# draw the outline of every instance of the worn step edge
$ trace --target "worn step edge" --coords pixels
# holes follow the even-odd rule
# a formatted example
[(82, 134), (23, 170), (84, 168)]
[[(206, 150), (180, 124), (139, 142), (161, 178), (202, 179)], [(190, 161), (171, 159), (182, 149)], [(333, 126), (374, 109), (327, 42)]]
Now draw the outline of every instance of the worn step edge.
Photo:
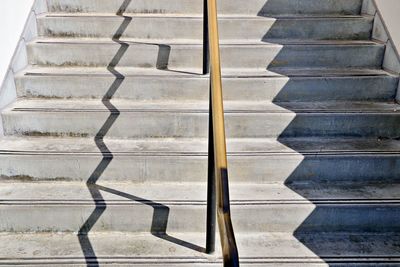
[[(289, 68), (271, 68), (267, 70), (228, 69), (222, 69), (223, 78), (241, 78), (245, 79), (250, 78), (299, 78), (306, 77), (310, 78), (331, 77), (389, 77), (398, 78), (398, 75), (379, 69), (356, 69), (352, 68), (334, 69), (325, 68), (321, 69), (299, 68), (295, 69)], [(69, 76), (86, 77), (90, 76), (97, 77), (115, 77), (107, 68), (97, 67), (59, 67), (55, 68), (51, 67), (29, 66), (16, 74), (17, 79), (26, 76), (38, 77), (45, 76)], [(164, 79), (181, 78), (188, 78), (209, 79), (209, 76), (196, 73), (195, 70), (189, 69), (185, 72), (168, 72), (156, 69), (121, 67), (116, 67), (115, 70), (125, 77), (159, 77)]]
[[(169, 18), (173, 19), (186, 18), (199, 19), (203, 20), (203, 14), (177, 13), (133, 13), (125, 12), (122, 16), (115, 13), (103, 13), (99, 12), (93, 13), (82, 13), (52, 12), (38, 15), (38, 19), (50, 17), (51, 18), (55, 17), (68, 18), (82, 18), (86, 17), (105, 18), (120, 18), (124, 16), (127, 17), (136, 17), (163, 18)], [(372, 19), (375, 17), (367, 14), (355, 15), (336, 14), (318, 15), (312, 15), (303, 14), (264, 16), (248, 14), (221, 14), (217, 17), (222, 20), (225, 19), (235, 19), (258, 20), (264, 20), (287, 19), (293, 19), (297, 20), (306, 19), (304, 20), (313, 19), (317, 20), (322, 19)]]
[[(60, 99), (20, 99), (4, 110), (3, 115), (8, 113), (19, 112), (32, 112), (57, 113), (72, 112), (109, 113), (118, 112), (122, 113), (141, 112), (151, 112), (149, 113), (161, 112), (186, 113), (184, 114), (197, 113), (208, 113), (208, 102), (204, 101), (154, 101), (146, 102), (121, 99), (113, 99), (109, 101), (114, 107), (108, 108), (102, 101), (89, 99), (68, 100)], [(255, 101), (225, 101), (225, 113), (254, 113), (277, 114), (297, 114), (308, 113), (317, 114), (321, 113), (336, 114), (400, 114), (400, 105), (393, 102), (368, 102), (364, 101), (342, 102), (283, 102)]]
[[(14, 264), (51, 265), (57, 264), (64, 265), (96, 263), (107, 264), (128, 264), (144, 266), (203, 266), (219, 266), (222, 262), (219, 245), (215, 254), (210, 256), (169, 241), (167, 237), (156, 237), (149, 234), (132, 234), (112, 232), (113, 233), (91, 233), (79, 238), (74, 234), (59, 234), (49, 233), (27, 234), (8, 233), (0, 234), (0, 239), (4, 245), (0, 255), (0, 265)], [(283, 233), (276, 233), (272, 234), (255, 234), (237, 235), (237, 241), (240, 253), (241, 264), (253, 266), (275, 266), (279, 264), (291, 266), (291, 264), (313, 264), (310, 266), (324, 266), (328, 263), (335, 264), (383, 264), (400, 264), (400, 258), (391, 247), (400, 239), (396, 234), (376, 235), (360, 235), (344, 234), (338, 235), (326, 234), (309, 236), (306, 240), (300, 241), (292, 235)], [(170, 233), (170, 236), (177, 237), (176, 241), (182, 240), (201, 250), (205, 241), (203, 235)], [(79, 241), (83, 238), (89, 240), (94, 249), (92, 253), (83, 254)], [(324, 240), (322, 244), (327, 245), (320, 248), (320, 252), (311, 250), (308, 246), (315, 248), (316, 244)], [(327, 252), (329, 245), (339, 248), (336, 252)], [(372, 245), (372, 240), (379, 244), (380, 249)], [(365, 252), (366, 247), (370, 248), (370, 253)], [(142, 244), (142, 251), (136, 244)], [(69, 251), (60, 248), (70, 247)], [(56, 250), (65, 252), (55, 254)], [(291, 250), (283, 249), (285, 247)]]
[[(141, 184), (133, 183), (107, 183), (89, 184), (73, 182), (59, 182), (55, 183), (47, 182), (0, 182), (0, 205), (36, 206), (45, 205), (88, 205), (92, 206), (109, 205), (124, 205), (131, 206), (147, 204), (152, 204), (176, 206), (206, 206), (206, 183), (145, 183)], [(230, 188), (232, 206), (265, 205), (299, 205), (378, 206), (400, 206), (400, 199), (396, 194), (400, 187), (398, 183), (387, 184), (371, 183), (353, 183), (349, 182), (342, 185), (331, 183), (291, 184), (287, 186), (282, 184), (231, 183)], [(102, 191), (102, 197), (93, 197), (90, 192), (94, 190)], [(139, 196), (136, 203), (133, 199), (128, 199), (124, 196)]]
[[(248, 156), (285, 154), (290, 155), (390, 155), (397, 156), (400, 152), (400, 141), (396, 140), (373, 138), (369, 139), (365, 138), (282, 138), (278, 140), (265, 138), (227, 138), (228, 156)], [(68, 155), (107, 156), (107, 152), (101, 152), (97, 146), (95, 140), (91, 138), (71, 138), (33, 137), (4, 137), (0, 139), (0, 155)], [(104, 137), (103, 141), (113, 155), (124, 156), (137, 156), (156, 155), (163, 156), (207, 156), (207, 139), (201, 138), (192, 139), (188, 138), (176, 139), (162, 138), (138, 139), (116, 139)]]
[[(277, 47), (294, 45), (313, 46), (317, 45), (336, 46), (384, 46), (384, 43), (377, 40), (296, 40), (298, 39), (292, 40), (288, 39), (280, 40), (283, 43), (267, 42), (259, 40), (242, 40), (238, 39), (236, 40), (221, 41), (220, 44), (221, 47), (237, 46), (242, 47), (246, 46), (255, 47), (263, 47), (268, 46)], [(156, 40), (149, 41), (144, 39), (126, 38), (119, 38), (117, 42), (111, 38), (73, 38), (39, 37), (28, 43), (28, 45), (41, 44), (83, 44), (116, 45), (120, 46), (120, 42), (121, 42), (133, 45), (157, 45)], [(203, 47), (202, 41), (198, 40), (193, 40), (178, 39), (174, 40), (157, 40), (163, 42), (159, 44), (167, 45), (197, 47)]]

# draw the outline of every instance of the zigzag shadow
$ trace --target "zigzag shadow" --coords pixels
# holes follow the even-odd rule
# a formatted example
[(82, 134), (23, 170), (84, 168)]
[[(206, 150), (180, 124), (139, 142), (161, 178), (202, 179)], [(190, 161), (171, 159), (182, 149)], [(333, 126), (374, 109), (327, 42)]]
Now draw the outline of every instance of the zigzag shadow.
[[(109, 188), (102, 186), (96, 184), (112, 161), (114, 157), (112, 153), (104, 142), (104, 138), (112, 127), (120, 115), (120, 111), (111, 102), (111, 100), (125, 79), (124, 75), (116, 70), (116, 67), (130, 46), (127, 42), (122, 42), (120, 39), (132, 20), (132, 17), (122, 15), (133, 0), (125, 0), (116, 14), (124, 19), (122, 23), (112, 38), (114, 42), (118, 43), (120, 47), (116, 54), (107, 67), (107, 70), (116, 78), (113, 82), (102, 99), (103, 105), (109, 110), (110, 114), (101, 128), (95, 136), (94, 140), (103, 157), (101, 161), (88, 179), (86, 184), (89, 191), (95, 204), (95, 208), (79, 230), (77, 236), (86, 261), (87, 266), (99, 266), (99, 262), (97, 258), (95, 250), (90, 240), (88, 235), (107, 208), (107, 204), (101, 192), (106, 192), (121, 196), (140, 203), (151, 206), (154, 210), (151, 230), (151, 234), (157, 237), (184, 247), (203, 253), (205, 249), (194, 244), (172, 237), (166, 233), (168, 223), (169, 209), (167, 206), (161, 204)], [(149, 45), (159, 45), (159, 52), (156, 66), (158, 69), (167, 70), (170, 51), (170, 47), (166, 45), (156, 44)]]
[[(384, 244), (386, 241), (374, 240), (374, 234), (382, 232), (382, 227), (371, 228), (371, 225), (392, 227), (390, 229), (398, 229), (398, 223), (389, 226), (387, 222), (398, 222), (398, 208), (392, 207), (383, 207), (358, 203), (350, 205), (332, 205), (329, 201), (352, 201), (361, 195), (357, 184), (366, 183), (373, 185), (378, 185), (385, 181), (399, 182), (399, 177), (392, 173), (389, 178), (385, 170), (396, 169), (399, 163), (397, 159), (391, 156), (377, 158), (367, 155), (348, 154), (339, 158), (332, 153), (324, 155), (321, 151), (325, 146), (324, 142), (314, 147), (315, 153), (309, 153), (309, 148), (301, 140), (292, 141), (302, 135), (309, 137), (350, 138), (381, 138), (377, 136), (365, 136), (362, 130), (358, 129), (359, 125), (350, 120), (344, 125), (334, 120), (326, 122), (322, 118), (299, 112), (287, 102), (323, 102), (328, 97), (340, 101), (346, 101), (357, 97), (351, 93), (363, 90), (372, 92), (374, 88), (369, 85), (366, 89), (348, 82), (348, 76), (339, 81), (339, 75), (346, 76), (352, 75), (346, 73), (323, 76), (313, 81), (307, 80), (308, 76), (301, 72), (291, 75), (283, 68), (279, 68), (279, 62), (286, 62), (295, 57), (279, 40), (269, 39), (278, 35), (282, 28), (279, 22), (275, 22), (263, 36), (260, 41), (282, 45), (281, 49), (266, 63), (266, 69), (280, 77), (280, 88), (275, 84), (272, 101), (275, 105), (295, 113), (295, 117), (290, 119), (277, 138), (278, 142), (291, 149), (299, 158), (295, 160), (288, 175), (279, 175), (279, 179), (283, 180), (285, 186), (300, 196), (315, 207), (293, 232), (294, 237), (317, 257), (323, 260), (329, 266), (338, 264), (331, 262), (341, 258), (350, 258), (357, 259), (359, 254), (369, 258), (369, 251), (374, 251), (374, 246)], [(278, 0), (268, 0), (257, 15), (263, 17), (273, 17), (268, 11), (290, 2)], [(312, 129), (305, 130), (299, 134), (299, 129), (305, 125), (311, 124), (311, 120), (317, 120), (318, 126)], [(348, 190), (346, 196), (339, 197), (334, 194), (342, 189)], [(379, 200), (374, 191), (369, 193), (368, 199), (372, 201)], [(393, 92), (382, 94), (383, 99), (395, 96), (395, 86)], [(344, 150), (352, 152), (358, 150), (356, 146), (345, 146)], [(368, 127), (380, 127), (378, 119), (375, 124)], [(386, 245), (396, 247), (388, 239)], [(348, 131), (348, 135), (344, 136), (342, 132)], [(315, 68), (319, 67), (317, 58)], [(367, 232), (372, 235), (362, 235)], [(364, 75), (360, 71), (359, 76)]]

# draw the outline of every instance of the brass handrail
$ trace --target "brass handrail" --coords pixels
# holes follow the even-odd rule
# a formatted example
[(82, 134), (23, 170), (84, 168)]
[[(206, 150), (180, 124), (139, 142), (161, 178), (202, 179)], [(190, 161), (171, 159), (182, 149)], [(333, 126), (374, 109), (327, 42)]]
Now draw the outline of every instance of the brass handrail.
[(231, 220), (229, 192), (228, 171), (224, 115), (222, 85), (220, 55), (218, 25), (217, 10), (217, 5), (216, 0), (204, 0), (204, 66), (203, 71), (207, 72), (209, 63), (210, 75), (210, 103), (209, 136), (208, 183), (207, 222), (207, 240), (206, 251), (211, 254), (215, 249), (215, 218), (217, 217), (223, 256), (224, 266), (234, 267), (239, 266), (239, 257), (233, 228)]

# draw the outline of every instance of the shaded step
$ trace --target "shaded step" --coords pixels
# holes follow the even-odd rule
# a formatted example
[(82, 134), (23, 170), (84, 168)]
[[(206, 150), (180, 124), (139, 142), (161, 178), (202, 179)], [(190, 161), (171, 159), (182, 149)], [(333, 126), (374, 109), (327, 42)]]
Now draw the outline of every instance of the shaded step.
[[(106, 139), (102, 142), (96, 142), (92, 139), (82, 138), (7, 137), (0, 141), (0, 174), (3, 181), (88, 181), (101, 162), (109, 163), (101, 174), (101, 181), (112, 182), (188, 182), (205, 183), (207, 175), (207, 139), (160, 139), (122, 140)], [(400, 181), (397, 174), (400, 169), (400, 142), (395, 140), (363, 139), (296, 138), (292, 139), (241, 139), (228, 139), (229, 178), (232, 182), (251, 183), (286, 183), (288, 187), (306, 182), (324, 183), (335, 182), (339, 184), (347, 182), (368, 182), (391, 183)]]
[[(278, 102), (293, 101), (303, 102), (314, 101), (385, 101), (394, 99), (397, 89), (398, 77), (383, 71), (366, 69), (313, 70), (309, 69), (299, 70), (287, 70), (243, 72), (239, 69), (235, 71), (224, 71), (223, 86), (225, 101), (235, 100), (274, 101)], [(19, 73), (16, 80), (18, 95), (33, 98), (101, 98), (110, 94), (109, 90), (117, 79), (107, 68), (30, 68)], [(209, 79), (205, 76), (187, 73), (176, 73), (157, 70), (126, 68), (116, 68), (122, 81), (113, 97), (143, 101), (208, 101)]]
[[(92, 38), (99, 37), (115, 37), (133, 38), (147, 40), (192, 39), (203, 40), (203, 16), (167, 15), (145, 15), (123, 16), (100, 14), (77, 14), (73, 15), (65, 13), (63, 14), (47, 14), (38, 18), (38, 26), (39, 36), (50, 37), (88, 37)], [(373, 17), (350, 16), (332, 17), (308, 17), (276, 18), (232, 16), (219, 16), (220, 40), (236, 40), (241, 39), (258, 41), (273, 38), (312, 39), (325, 40), (329, 39), (340, 40), (365, 40), (371, 37)]]
[[(8, 107), (2, 114), (5, 135), (31, 135), (87, 137), (92, 136), (104, 136), (124, 138), (169, 137), (177, 138), (208, 137), (208, 102), (137, 102), (122, 100), (101, 101), (97, 100), (21, 100)], [(400, 121), (400, 111), (399, 104), (371, 102), (326, 102), (298, 103), (282, 102), (274, 104), (269, 102), (226, 102), (225, 110), (227, 137), (309, 137), (313, 136), (334, 137), (368, 137), (399, 138), (400, 130), (397, 126)]]
[[(1, 196), (0, 217), (0, 231), (33, 232), (65, 232), (108, 231), (163, 233), (167, 232), (205, 232), (206, 198), (207, 189), (205, 184), (182, 183), (166, 184), (117, 184), (101, 183), (101, 177), (96, 177), (97, 185), (65, 183), (3, 183), (0, 190)], [(307, 232), (396, 232), (400, 230), (399, 218), (400, 204), (397, 193), (400, 188), (399, 184), (376, 185), (352, 185), (340, 186), (327, 184), (307, 187), (293, 185), (290, 189), (283, 185), (273, 184), (269, 185), (253, 184), (230, 184), (233, 222), (236, 232)], [(28, 215), (31, 220), (22, 220)], [(92, 217), (97, 218), (88, 221)]]
[[(360, 14), (361, 8), (362, 0), (347, 0), (325, 1), (301, 0), (283, 0), (285, 1), (277, 0), (248, 0), (246, 6), (240, 1), (222, 0), (218, 2), (219, 10), (221, 14), (246, 14), (254, 15), (258, 14), (262, 15), (267, 14), (352, 14), (350, 15)], [(139, 0), (131, 1), (128, 6), (124, 5), (124, 0), (48, 0), (49, 12), (94, 13), (92, 12), (109, 13), (116, 13), (121, 9), (128, 13), (154, 13), (158, 14), (169, 13), (188, 13), (203, 14), (203, 1), (199, 0), (172, 0), (167, 3), (162, 0)]]
[[(77, 236), (73, 234), (54, 234), (50, 233), (30, 234), (12, 234), (0, 234), (0, 240), (4, 247), (0, 255), (1, 264), (33, 264), (45, 266), (80, 264), (84, 265), (88, 263), (97, 264), (122, 264), (138, 266), (220, 266), (223, 260), (218, 257), (205, 255), (188, 248), (189, 244), (201, 246), (205, 243), (203, 235), (170, 233), (178, 240), (170, 241), (147, 234), (107, 233), (93, 233), (88, 236), (90, 241), (84, 248), (93, 247), (92, 251), (83, 252)], [(241, 266), (291, 266), (296, 265), (319, 266), (348, 266), (352, 264), (366, 266), (387, 266), (399, 264), (398, 249), (399, 236), (395, 234), (362, 235), (358, 234), (329, 234), (307, 235), (301, 241), (290, 234), (280, 233), (251, 234), (243, 235), (238, 234), (237, 239), (241, 260)], [(180, 240), (188, 243), (177, 245)], [(217, 249), (216, 255), (220, 255), (219, 245)]]
[[(202, 45), (190, 44), (159, 44), (131, 42), (116, 42), (104, 40), (70, 39), (50, 39), (48, 40), (38, 40), (28, 45), (29, 63), (33, 65), (65, 66), (121, 66), (155, 68), (173, 71), (184, 71), (188, 68), (196, 69), (200, 73), (202, 66)], [(381, 68), (384, 49), (384, 45), (373, 42), (351, 41), (322, 41), (304, 44), (300, 42), (296, 44), (284, 45), (263, 43), (245, 44), (227, 44), (221, 46), (221, 62), (223, 68), (249, 68), (264, 69), (268, 67), (295, 67), (300, 68), (304, 67), (357, 68)]]
[(333, 14), (360, 14), (362, 6), (362, 0), (352, 0), (348, 1), (344, 0), (333, 1), (331, 0), (325, 1), (303, 0), (282, 0), (267, 0), (269, 1), (264, 1), (262, 9), (257, 14), (266, 16), (283, 15), (310, 15)]

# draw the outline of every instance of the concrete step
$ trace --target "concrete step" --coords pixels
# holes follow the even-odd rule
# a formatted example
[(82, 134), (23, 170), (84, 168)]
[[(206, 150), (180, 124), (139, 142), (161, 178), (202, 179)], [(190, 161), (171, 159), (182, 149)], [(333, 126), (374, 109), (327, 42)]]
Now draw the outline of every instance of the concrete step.
[[(137, 13), (162, 14), (166, 13), (179, 14), (183, 13), (188, 14), (203, 14), (203, 1), (199, 0), (173, 0), (166, 2), (162, 0), (137, 0), (133, 1), (115, 0), (49, 0), (47, 1), (50, 12), (90, 13), (116, 13), (121, 10), (127, 13)], [(332, 1), (294, 0), (267, 0), (248, 0), (245, 5), (241, 1), (223, 0), (219, 0), (218, 5), (220, 14), (270, 15), (279, 14), (347, 14), (353, 15), (360, 14), (361, 8), (362, 0), (338, 0)]]
[[(101, 175), (101, 182), (161, 183), (205, 183), (207, 175), (207, 139), (157, 139), (119, 140), (107, 138), (96, 141), (88, 138), (6, 137), (0, 140), (0, 173), (2, 181), (39, 181), (87, 181), (95, 174)], [(351, 182), (362, 182), (389, 183), (400, 182), (397, 174), (400, 169), (400, 142), (396, 140), (349, 138), (280, 138), (279, 141), (272, 139), (241, 139), (228, 139), (229, 176), (232, 183), (285, 183), (289, 186), (300, 183), (325, 183), (330, 182), (340, 184)]]
[[(93, 231), (148, 232), (164, 234), (168, 232), (205, 232), (207, 184), (184, 183), (162, 184), (127, 184), (103, 183), (99, 176), (92, 181), (97, 181), (97, 185), (90, 185), (70, 183), (2, 183), (0, 189), (1, 200), (0, 211), (0, 232), (82, 232)], [(293, 184), (288, 187), (277, 184), (230, 184), (233, 225), (236, 233), (279, 232), (313, 233), (322, 232), (396, 232), (400, 230), (399, 216), (400, 202), (398, 195), (400, 184), (352, 185), (321, 184), (306, 186)], [(28, 216), (30, 220), (23, 220)]]
[[(74, 136), (72, 137), (106, 136), (120, 138), (147, 138), (156, 137), (187, 138), (208, 137), (208, 102), (137, 102), (118, 99), (120, 100), (20, 100), (4, 110), (2, 114), (5, 135)], [(342, 136), (353, 137), (368, 137), (399, 138), (400, 130), (397, 126), (400, 121), (400, 110), (398, 104), (373, 102), (314, 102), (310, 103), (282, 102), (278, 103), (247, 101), (225, 102), (226, 131), (228, 137), (237, 138), (255, 137), (259, 138), (270, 137), (338, 137)]]
[[(63, 67), (80, 66), (110, 66), (111, 70), (115, 66), (121, 66), (163, 69), (167, 71), (187, 71), (187, 69), (196, 69), (198, 73), (201, 71), (203, 59), (202, 54), (203, 46), (199, 44), (140, 43), (135, 41), (116, 41), (96, 39), (75, 39), (41, 39), (28, 44), (28, 51), (29, 63), (33, 65), (42, 65)], [(303, 68), (308, 67), (353, 68), (381, 68), (384, 49), (384, 45), (368, 41), (316, 41), (305, 43), (293, 43), (286, 45), (267, 43), (226, 44), (221, 46), (221, 59), (222, 67), (227, 69), (236, 68), (264, 69), (268, 67), (292, 67)]]
[[(77, 236), (71, 233), (56, 234), (52, 233), (21, 234), (15, 233), (0, 234), (0, 240), (3, 245), (0, 256), (0, 264), (22, 264), (26, 266), (68, 266), (75, 265), (79, 266), (112, 264), (122, 266), (165, 266), (169, 267), (182, 266), (209, 266), (216, 267), (222, 265), (221, 253), (218, 246), (214, 257), (199, 252), (204, 245), (204, 235), (171, 233), (167, 236), (162, 238), (147, 234), (115, 233), (92, 233), (87, 236)], [(237, 234), (237, 240), (242, 266), (262, 267), (267, 266), (310, 266), (314, 267), (339, 266), (395, 266), (399, 264), (397, 244), (400, 240), (398, 234), (331, 234), (327, 233), (301, 236), (294, 236), (284, 233), (261, 233), (257, 234)]]
[[(43, 37), (87, 37), (92, 38), (103, 37), (114, 38), (118, 37), (148, 40), (168, 40), (187, 39), (203, 40), (203, 18), (199, 15), (156, 15), (146, 14), (127, 16), (121, 16), (106, 14), (74, 14), (62, 13), (60, 14), (47, 14), (38, 18), (38, 27), (39, 35)], [(240, 39), (260, 41), (261, 40), (290, 38), (294, 39), (345, 40), (366, 40), (370, 38), (372, 30), (373, 16), (305, 17), (270, 18), (253, 16), (219, 16), (220, 39), (225, 40), (236, 40)]]
[[(349, 69), (329, 70), (323, 69), (281, 70), (274, 71), (260, 71), (244, 72), (240, 70), (232, 71), (224, 71), (223, 83), (224, 97), (226, 101), (237, 101), (245, 99), (251, 101), (270, 101), (283, 102), (294, 101), (301, 102), (324, 101), (388, 101), (394, 99), (398, 83), (398, 77), (381, 70), (365, 69)], [(29, 68), (18, 74), (16, 80), (17, 89), (19, 97), (40, 98), (102, 98), (111, 94), (109, 90), (118, 79), (107, 68), (42, 68)], [(115, 69), (119, 74), (121, 82), (113, 95), (114, 99), (128, 99), (140, 101), (208, 101), (209, 77), (195, 74), (166, 72), (161, 70), (126, 68), (121, 67)]]

